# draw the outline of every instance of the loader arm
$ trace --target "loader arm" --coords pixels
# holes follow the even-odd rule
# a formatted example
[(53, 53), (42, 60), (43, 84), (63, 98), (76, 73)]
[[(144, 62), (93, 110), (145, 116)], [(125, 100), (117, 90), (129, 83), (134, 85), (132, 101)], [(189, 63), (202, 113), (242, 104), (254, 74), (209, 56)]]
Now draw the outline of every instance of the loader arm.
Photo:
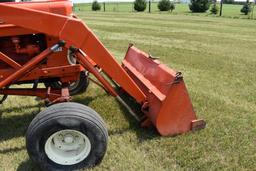
[[(65, 41), (66, 43), (66, 47), (68, 48), (72, 46), (81, 50), (92, 60), (112, 79), (129, 94), (138, 102), (142, 102), (146, 100), (146, 96), (145, 95), (122, 67), (118, 63), (108, 50), (104, 46), (92, 31), (82, 21), (71, 16), (67, 16), (55, 14), (48, 12), (33, 9), (22, 7), (5, 4), (0, 4), (0, 21), (6, 23), (11, 24), (38, 32), (53, 36)], [(31, 16), (33, 16), (33, 22), (31, 17)]]
[[(104, 77), (99, 73), (95, 66), (96, 65), (102, 69), (107, 75), (112, 80), (139, 103), (141, 104), (141, 110), (146, 116), (138, 119), (143, 119), (140, 125), (145, 126), (154, 125), (160, 134), (165, 136), (181, 134), (192, 130), (196, 130), (205, 127), (205, 122), (197, 118), (181, 73), (174, 70), (161, 63), (154, 58), (133, 46), (129, 47), (121, 66), (115, 59), (86, 24), (82, 20), (78, 19), (72, 15), (70, 8), (66, 10), (65, 5), (71, 6), (70, 2), (63, 0), (58, 3), (64, 12), (55, 14), (53, 9), (47, 8), (53, 5), (50, 1), (41, 5), (32, 3), (16, 5), (15, 3), (0, 4), (0, 23), (8, 24), (26, 30), (32, 30), (36, 33), (42, 33), (48, 36), (53, 37), (61, 42), (65, 41), (65, 46), (75, 53), (79, 64), (92, 73), (109, 93), (114, 96), (129, 110), (131, 114), (137, 117)], [(36, 59), (46, 58), (46, 55), (41, 54), (36, 57), (3, 81), (0, 82), (0, 89), (10, 84), (16, 77), (24, 73), (34, 61), (41, 62)], [(10, 60), (3, 53), (0, 57), (13, 66), (18, 67)], [(51, 48), (47, 47), (49, 51), (53, 52)]]

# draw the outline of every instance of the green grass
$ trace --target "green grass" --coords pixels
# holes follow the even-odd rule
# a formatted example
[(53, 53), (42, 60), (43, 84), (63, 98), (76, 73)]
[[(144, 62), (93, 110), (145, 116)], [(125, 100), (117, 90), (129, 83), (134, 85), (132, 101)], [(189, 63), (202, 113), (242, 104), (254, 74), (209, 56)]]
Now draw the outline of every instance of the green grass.
[[(240, 10), (242, 7), (242, 5), (223, 4), (223, 10), (222, 17), (235, 18), (242, 18), (246, 19), (250, 16), (250, 17), (255, 19), (256, 17), (256, 12), (253, 14), (251, 14), (248, 16), (241, 13)], [(106, 12), (134, 12), (133, 6), (133, 2), (122, 2), (116, 3), (110, 2), (112, 3), (106, 3), (105, 8)], [(175, 9), (172, 14), (175, 15), (179, 14), (186, 15), (206, 16), (210, 16), (215, 17), (217, 16), (211, 14), (209, 10), (205, 13), (192, 13), (189, 9), (188, 4), (175, 4)], [(78, 12), (81, 11), (91, 11), (91, 4), (89, 3), (85, 3), (81, 4), (74, 4), (74, 10)], [(151, 6), (151, 12), (154, 13), (170, 13), (168, 12), (160, 12), (157, 6), (157, 2), (153, 2)], [(101, 11), (103, 11), (103, 3), (101, 3)], [(147, 13), (148, 11), (148, 4), (147, 7), (145, 11), (143, 12)]]
[[(160, 137), (154, 130), (140, 128), (135, 120), (117, 103), (115, 99), (105, 94), (105, 92), (93, 84), (89, 85), (88, 93), (74, 97), (74, 101), (80, 102), (93, 108), (105, 119), (109, 132), (109, 143), (107, 153), (101, 165), (91, 170), (168, 170), (255, 170), (256, 166), (256, 104), (256, 60), (255, 56), (256, 52), (256, 22), (251, 20), (182, 15), (136, 13), (96, 12), (77, 12), (78, 16), (83, 19), (112, 53), (116, 56), (119, 61), (123, 58), (129, 42), (131, 42), (141, 49), (161, 58), (161, 60), (169, 66), (183, 72), (192, 101), (198, 117), (206, 120), (207, 128), (198, 132), (181, 135), (174, 137)], [(1, 106), (0, 135), (0, 170), (37, 170), (36, 166), (30, 161), (27, 155), (24, 142), (24, 135), (27, 127), (32, 119), (39, 111), (38, 103), (32, 97), (11, 97)]]

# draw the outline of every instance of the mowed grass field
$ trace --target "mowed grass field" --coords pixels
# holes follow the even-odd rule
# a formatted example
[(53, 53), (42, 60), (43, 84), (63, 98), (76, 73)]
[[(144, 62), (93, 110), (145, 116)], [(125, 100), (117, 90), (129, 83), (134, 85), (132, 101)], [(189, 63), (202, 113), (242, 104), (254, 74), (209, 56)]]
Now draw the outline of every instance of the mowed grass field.
[[(78, 16), (89, 26), (120, 62), (124, 56), (129, 43), (133, 43), (142, 50), (149, 52), (154, 56), (159, 57), (161, 61), (170, 67), (183, 72), (184, 76), (197, 116), (207, 121), (207, 127), (201, 131), (188, 133), (174, 137), (162, 137), (157, 134), (154, 129), (141, 129), (138, 124), (125, 109), (120, 106), (115, 99), (109, 96), (102, 90), (91, 83), (86, 94), (75, 96), (74, 101), (87, 105), (95, 109), (105, 119), (109, 132), (109, 143), (107, 153), (101, 165), (91, 170), (111, 170), (115, 171), (124, 170), (145, 170), (149, 171), (174, 170), (255, 170), (256, 166), (256, 72), (256, 22), (252, 20), (221, 18), (183, 15), (132, 13), (77, 12)], [(26, 152), (24, 135), (30, 122), (39, 111), (43, 110), (35, 99), (30, 97), (11, 97), (1, 106), (0, 135), (0, 171), (25, 170), (39, 170), (30, 160)]]

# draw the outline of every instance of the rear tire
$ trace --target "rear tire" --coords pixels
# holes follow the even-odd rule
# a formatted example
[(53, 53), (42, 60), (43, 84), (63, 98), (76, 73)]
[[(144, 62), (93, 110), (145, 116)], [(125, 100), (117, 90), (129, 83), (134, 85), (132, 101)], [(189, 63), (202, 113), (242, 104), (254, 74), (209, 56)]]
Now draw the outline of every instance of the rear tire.
[(32, 160), (38, 164), (41, 169), (46, 171), (67, 170), (74, 170), (93, 167), (101, 162), (107, 149), (108, 135), (104, 122), (100, 116), (95, 111), (88, 107), (77, 103), (67, 102), (54, 105), (39, 113), (33, 120), (29, 126), (26, 135), (26, 145), (28, 153)]
[[(88, 75), (89, 75), (87, 71), (84, 71), (80, 73), (80, 79), (75, 82), (70, 84), (69, 89), (70, 94), (71, 96), (74, 95), (80, 94), (86, 91), (89, 84), (89, 82)], [(51, 82), (49, 83), (45, 83), (45, 86), (48, 87), (50, 86), (51, 88), (56, 89), (61, 89), (62, 87), (61, 83), (59, 82)]]

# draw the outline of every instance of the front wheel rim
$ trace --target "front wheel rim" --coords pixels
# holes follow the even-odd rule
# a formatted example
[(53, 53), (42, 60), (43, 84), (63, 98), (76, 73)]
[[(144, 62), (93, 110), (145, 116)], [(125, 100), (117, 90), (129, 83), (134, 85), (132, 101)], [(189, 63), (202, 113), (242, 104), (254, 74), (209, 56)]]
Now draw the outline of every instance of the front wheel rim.
[(57, 131), (48, 138), (45, 144), (45, 152), (49, 159), (58, 164), (65, 165), (73, 165), (78, 163), (84, 160), (89, 154), (91, 150), (91, 144), (89, 138), (81, 132), (76, 130), (67, 129), (65, 130)]

